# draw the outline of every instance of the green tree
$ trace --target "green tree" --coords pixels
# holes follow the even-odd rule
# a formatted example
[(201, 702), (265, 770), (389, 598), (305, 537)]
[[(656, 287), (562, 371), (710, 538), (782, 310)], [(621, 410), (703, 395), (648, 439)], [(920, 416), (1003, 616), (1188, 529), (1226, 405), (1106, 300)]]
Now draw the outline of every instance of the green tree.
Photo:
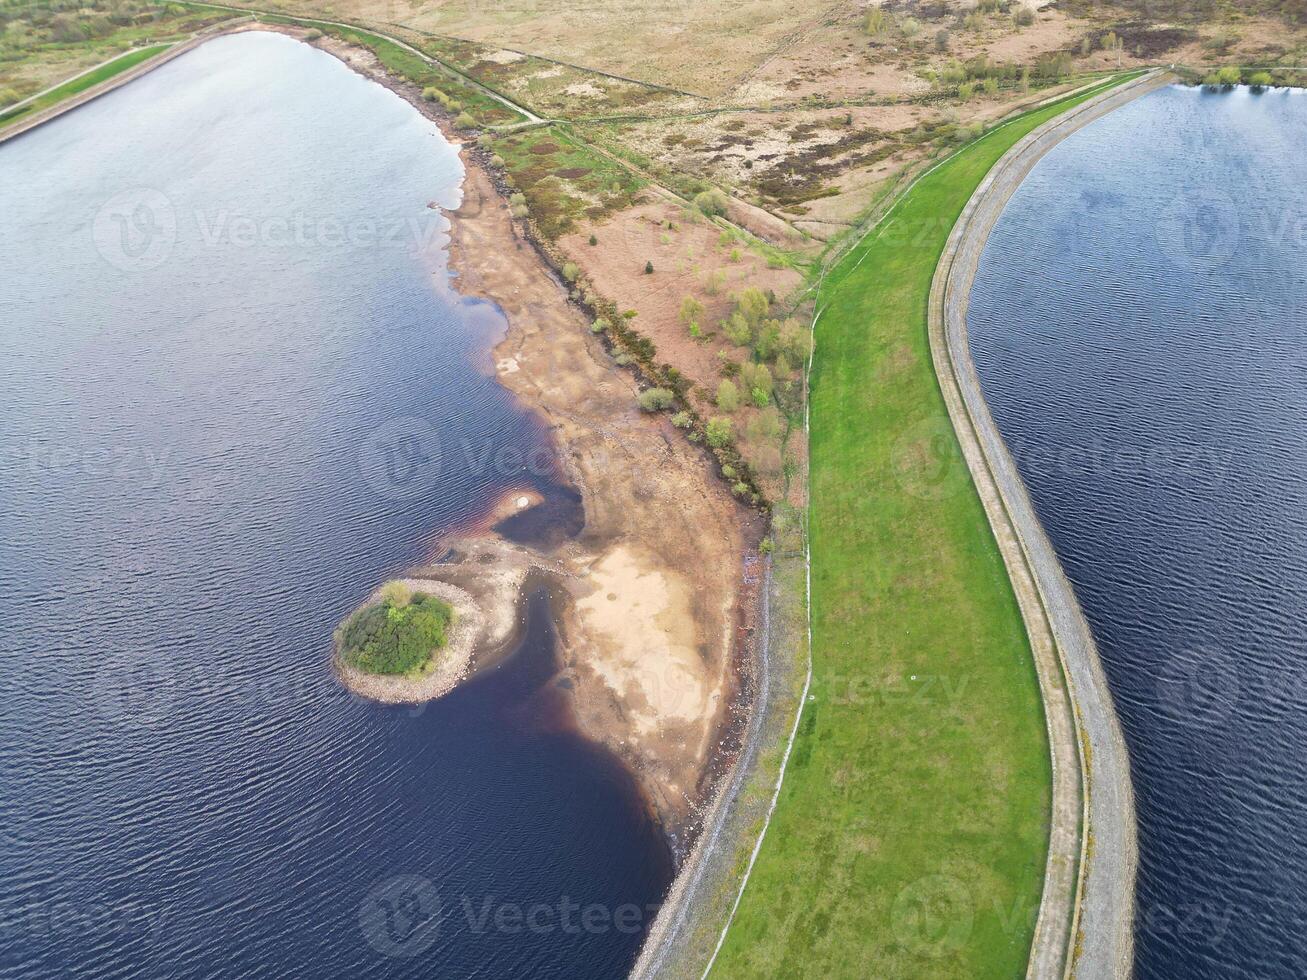
[(1249, 79), (1249, 83), (1255, 91), (1259, 92), (1269, 87), (1273, 84), (1273, 77), (1268, 71), (1259, 71), (1252, 74)]
[(701, 192), (694, 197), (693, 202), (696, 208), (705, 215), (710, 217), (724, 215), (729, 205), (729, 198), (724, 192), (716, 188), (712, 188)]
[(754, 443), (775, 442), (779, 440), (783, 429), (780, 413), (775, 407), (768, 406), (763, 408), (748, 424), (747, 435), (748, 440)]
[(641, 409), (647, 412), (655, 412), (664, 410), (673, 406), (675, 402), (675, 394), (667, 388), (654, 387), (640, 393), (638, 400)]
[(687, 295), (683, 299), (678, 316), (681, 323), (687, 325), (699, 322), (702, 318), (704, 311), (704, 305), (691, 295)]
[(706, 425), (706, 434), (709, 445), (715, 448), (720, 448), (730, 444), (733, 434), (733, 426), (730, 419), (722, 417), (714, 417), (709, 419)]
[(737, 346), (748, 346), (752, 340), (752, 330), (748, 322), (740, 312), (736, 311), (731, 317), (722, 323), (722, 328), (728, 339)]
[(757, 332), (754, 348), (757, 355), (762, 361), (771, 361), (776, 355), (779, 348), (781, 329), (781, 324), (777, 320), (767, 319), (761, 324)]
[(748, 287), (739, 294), (736, 301), (736, 311), (742, 315), (751, 328), (756, 328), (769, 311), (770, 303), (765, 293), (755, 287)]
[(794, 318), (787, 318), (781, 326), (779, 342), (779, 350), (791, 364), (800, 365), (805, 364), (811, 351), (811, 336), (809, 331), (804, 325)]
[(730, 379), (723, 379), (719, 384), (716, 395), (716, 405), (722, 410), (729, 413), (738, 409), (740, 400), (737, 386)]

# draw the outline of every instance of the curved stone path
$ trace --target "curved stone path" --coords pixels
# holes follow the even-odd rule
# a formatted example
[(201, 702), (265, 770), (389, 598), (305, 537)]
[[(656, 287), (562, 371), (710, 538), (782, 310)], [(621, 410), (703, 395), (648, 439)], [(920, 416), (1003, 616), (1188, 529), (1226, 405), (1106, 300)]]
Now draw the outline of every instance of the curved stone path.
[(977, 188), (952, 231), (934, 276), (929, 309), (929, 332), (934, 362), (949, 413), (1011, 578), (1027, 628), (1043, 694), (1053, 766), (1053, 810), (1045, 881), (1027, 977), (1128, 977), (1132, 970), (1134, 885), (1137, 849), (1129, 759), (1094, 640), (1057, 556), (1038, 519), (1016, 467), (988, 410), (970, 354), (966, 320), (970, 290), (987, 237), (1018, 185), (1049, 150), (1077, 130), (1126, 103), (1170, 82), (1168, 74), (1154, 72), (1098, 95), (1032, 131), (1003, 156)]

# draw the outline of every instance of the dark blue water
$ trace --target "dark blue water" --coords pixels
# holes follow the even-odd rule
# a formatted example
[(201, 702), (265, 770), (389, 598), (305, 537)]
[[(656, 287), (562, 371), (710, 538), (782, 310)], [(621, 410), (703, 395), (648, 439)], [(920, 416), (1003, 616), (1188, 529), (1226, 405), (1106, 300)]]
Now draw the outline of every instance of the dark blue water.
[(0, 971), (5, 976), (284, 976), (613, 977), (625, 973), (669, 875), (667, 850), (624, 772), (573, 734), (552, 685), (553, 639), (546, 596), (536, 596), (523, 646), (504, 668), (423, 709), (381, 707), (347, 696), (329, 674), (330, 630), (381, 580), (428, 558), (440, 533), (478, 516), (498, 493), (524, 486), (555, 490), (545, 435), (490, 376), (487, 348), (504, 327), (496, 309), (452, 294), (440, 249), (444, 220), (428, 203), (456, 204), (460, 162), (432, 125), (393, 95), (311, 48), (274, 35), (217, 39), (137, 82), (0, 148), (0, 440), (0, 655), (5, 682), (0, 721)]
[(1139, 823), (1137, 974), (1142, 977), (1301, 977), (1307, 971), (1307, 92), (1213, 94), (1175, 87), (1147, 96), (1069, 138), (1040, 163), (1014, 197), (990, 239), (971, 298), (971, 345), (986, 395), (1097, 636), (1131, 754)]

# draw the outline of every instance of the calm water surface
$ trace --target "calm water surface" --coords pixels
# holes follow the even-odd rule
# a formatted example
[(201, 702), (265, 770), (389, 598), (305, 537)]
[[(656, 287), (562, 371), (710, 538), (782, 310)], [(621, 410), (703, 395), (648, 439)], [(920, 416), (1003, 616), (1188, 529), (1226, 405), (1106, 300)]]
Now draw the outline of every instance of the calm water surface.
[(87, 107), (0, 148), (0, 438), (0, 650), (6, 682), (0, 724), (0, 974), (10, 976), (286, 976), (613, 977), (625, 973), (669, 876), (667, 849), (612, 760), (570, 734), (549, 686), (553, 640), (543, 597), (532, 605), (525, 644), (505, 668), (424, 709), (377, 707), (346, 695), (327, 670), (332, 627), (381, 580), (427, 558), (439, 533), (475, 517), (497, 493), (527, 485), (554, 492), (543, 433), (490, 377), (488, 347), (504, 328), (497, 310), (451, 293), (439, 248), (445, 220), (427, 204), (456, 205), (460, 162), (433, 126), (396, 97), (318, 51), (276, 35), (220, 38)]
[(1139, 977), (1302, 977), (1307, 964), (1307, 92), (1212, 94), (1176, 87), (1147, 96), (1069, 138), (1040, 163), (1010, 203), (987, 246), (971, 300), (971, 343), (986, 395), (1098, 638), (1130, 749), (1140, 825), (1137, 970)]

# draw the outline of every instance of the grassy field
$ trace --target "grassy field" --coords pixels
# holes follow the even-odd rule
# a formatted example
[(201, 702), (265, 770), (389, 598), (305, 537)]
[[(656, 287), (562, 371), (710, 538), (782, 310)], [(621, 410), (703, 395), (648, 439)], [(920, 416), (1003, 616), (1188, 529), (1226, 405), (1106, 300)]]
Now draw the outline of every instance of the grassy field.
[(813, 683), (776, 813), (728, 939), (714, 969), (714, 976), (933, 977), (1013, 977), (1023, 975), (1042, 887), (1050, 801), (1050, 763), (1037, 678), (1018, 609), (1001, 558), (953, 434), (932, 366), (926, 327), (927, 301), (934, 269), (953, 223), (984, 174), (1016, 140), (1086, 94), (1021, 117), (958, 153), (920, 181), (884, 222), (836, 266), (822, 290), (812, 379), (811, 488)]
[(12, 123), (82, 92), (139, 64), (172, 46), (168, 42), (131, 51), (97, 69), (59, 86), (27, 104), (12, 110), (0, 113), (0, 128)]

